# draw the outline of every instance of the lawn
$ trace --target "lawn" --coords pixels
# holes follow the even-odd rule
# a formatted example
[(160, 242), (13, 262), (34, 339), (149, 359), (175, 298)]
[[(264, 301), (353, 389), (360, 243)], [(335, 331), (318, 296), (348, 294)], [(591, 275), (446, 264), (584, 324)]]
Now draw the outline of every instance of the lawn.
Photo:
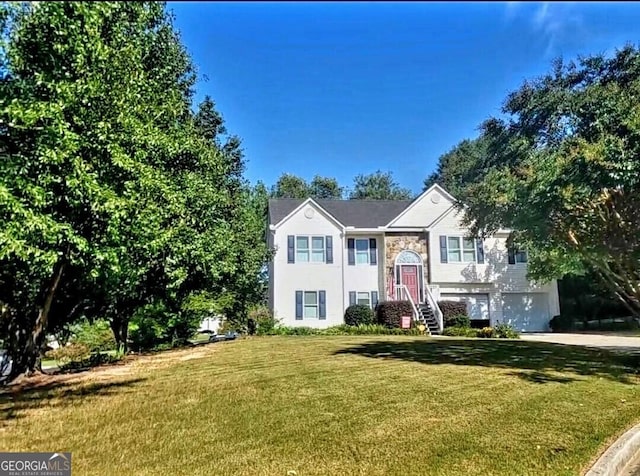
[(42, 379), (41, 387), (0, 395), (0, 447), (4, 451), (72, 451), (74, 475), (148, 474), (221, 475), (367, 475), (460, 474), (547, 475), (579, 474), (611, 439), (640, 419), (640, 385), (627, 360), (606, 352), (537, 342), (391, 336), (371, 337), (264, 337), (200, 346), (191, 350), (164, 353), (89, 372)]

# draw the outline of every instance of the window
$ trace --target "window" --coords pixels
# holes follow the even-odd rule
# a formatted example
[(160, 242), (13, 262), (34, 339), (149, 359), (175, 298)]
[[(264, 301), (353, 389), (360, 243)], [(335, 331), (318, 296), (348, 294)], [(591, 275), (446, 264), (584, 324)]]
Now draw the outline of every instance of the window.
[(312, 237), (312, 262), (325, 262), (325, 242), (324, 237)]
[(357, 304), (360, 305), (365, 305), (369, 308), (371, 304), (370, 301), (370, 293), (368, 292), (358, 292), (357, 295)]
[(518, 263), (527, 263), (527, 252), (523, 250), (516, 250), (515, 255), (515, 262)]
[(369, 264), (369, 239), (355, 239), (356, 257), (356, 264)]
[(476, 254), (475, 239), (463, 238), (463, 260), (466, 262), (476, 262)]
[(304, 318), (317, 318), (319, 314), (318, 310), (318, 293), (314, 291), (310, 292), (304, 292)]
[(457, 237), (447, 237), (447, 252), (448, 262), (458, 263), (461, 262), (476, 262), (476, 248), (474, 239)]
[(448, 237), (447, 245), (448, 249), (448, 262), (462, 262), (461, 255), (460, 242), (460, 238), (456, 237)]
[(296, 236), (296, 262), (314, 262), (325, 263), (325, 241), (324, 237), (320, 236), (311, 237), (311, 249), (309, 246), (310, 237), (304, 236)]

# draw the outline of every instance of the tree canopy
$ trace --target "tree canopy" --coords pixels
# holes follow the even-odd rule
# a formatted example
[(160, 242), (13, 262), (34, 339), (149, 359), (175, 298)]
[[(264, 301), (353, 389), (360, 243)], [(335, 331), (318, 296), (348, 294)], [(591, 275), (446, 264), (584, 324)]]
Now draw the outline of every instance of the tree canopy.
[(487, 140), (482, 136), (474, 140), (465, 139), (439, 158), (437, 170), (430, 175), (424, 182), (424, 191), (436, 183), (443, 187), (455, 197), (460, 196), (467, 185), (480, 179), (484, 171), (484, 164), (487, 154)]
[(244, 161), (239, 138), (225, 135), (224, 122), (208, 97), (193, 114), (192, 103), (195, 68), (182, 43), (162, 2), (45, 2), (24, 4), (2, 4), (0, 106), (0, 306), (0, 341), (13, 360), (13, 375), (36, 368), (45, 333), (66, 324), (81, 315), (109, 317), (117, 340), (125, 347), (130, 318), (146, 306), (161, 303), (175, 336), (183, 335), (194, 325), (185, 321), (198, 319), (187, 305), (196, 297), (208, 296), (208, 313), (231, 294), (237, 315), (247, 303), (248, 290), (256, 287), (267, 252), (264, 242), (264, 206), (256, 204), (256, 193), (243, 178)]
[(369, 175), (360, 174), (354, 178), (354, 186), (348, 198), (353, 199), (397, 200), (408, 200), (413, 198), (413, 193), (408, 188), (403, 188), (394, 180), (392, 172), (383, 172), (379, 170)]
[[(477, 232), (492, 232), (500, 228), (514, 229), (513, 239), (530, 251), (530, 276), (543, 280), (560, 277), (568, 273), (581, 273), (588, 269), (595, 270), (604, 284), (622, 300), (633, 313), (640, 314), (640, 153), (640, 102), (640, 52), (635, 46), (626, 46), (611, 56), (594, 55), (567, 62), (557, 60), (548, 74), (527, 82), (508, 96), (502, 110), (504, 118), (491, 118), (483, 124), (481, 142), (486, 145), (486, 154), (477, 154), (472, 150), (468, 157), (454, 159), (455, 165), (443, 161), (443, 170), (454, 170), (447, 179), (455, 182), (460, 169), (465, 183), (458, 196), (465, 203), (467, 221)], [(460, 144), (458, 151), (469, 146)]]

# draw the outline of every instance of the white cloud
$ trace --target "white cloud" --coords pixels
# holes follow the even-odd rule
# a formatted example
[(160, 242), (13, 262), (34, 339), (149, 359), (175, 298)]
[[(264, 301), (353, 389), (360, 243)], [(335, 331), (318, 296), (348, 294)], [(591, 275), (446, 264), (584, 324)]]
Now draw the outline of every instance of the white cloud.
[(584, 22), (583, 17), (576, 9), (576, 5), (571, 3), (545, 2), (534, 4), (522, 5), (518, 2), (507, 2), (505, 13), (508, 19), (520, 18), (524, 17), (528, 20), (533, 31), (539, 35), (544, 45), (544, 57), (556, 56), (561, 53), (564, 45), (569, 42), (574, 43), (584, 38)]

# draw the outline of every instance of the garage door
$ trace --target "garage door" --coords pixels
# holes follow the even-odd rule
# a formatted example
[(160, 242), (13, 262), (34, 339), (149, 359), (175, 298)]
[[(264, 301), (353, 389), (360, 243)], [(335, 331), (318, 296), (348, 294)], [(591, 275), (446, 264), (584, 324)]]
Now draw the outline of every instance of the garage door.
[(489, 319), (489, 303), (488, 294), (463, 294), (443, 293), (440, 297), (441, 300), (447, 300), (459, 302), (466, 302), (468, 315), (472, 319)]
[(550, 318), (548, 294), (544, 293), (521, 293), (517, 294), (503, 294), (503, 321), (508, 324), (512, 325), (517, 331), (547, 331)]

